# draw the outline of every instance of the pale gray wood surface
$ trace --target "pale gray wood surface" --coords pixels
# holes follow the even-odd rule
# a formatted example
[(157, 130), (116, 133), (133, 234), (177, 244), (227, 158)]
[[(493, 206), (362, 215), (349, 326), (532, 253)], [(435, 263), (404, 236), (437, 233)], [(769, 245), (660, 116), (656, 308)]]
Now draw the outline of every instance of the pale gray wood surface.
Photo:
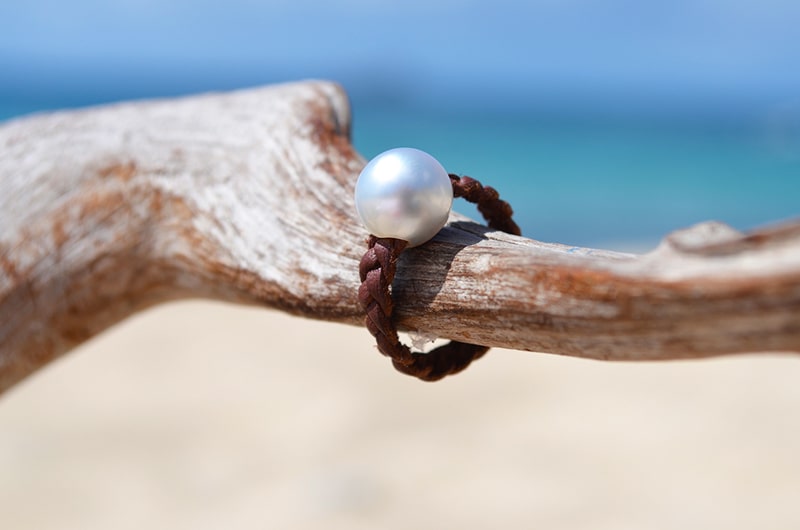
[[(6, 388), (43, 364), (141, 308), (176, 298), (203, 297), (268, 306), (308, 317), (360, 325), (363, 317), (356, 301), (357, 267), (367, 234), (356, 219), (352, 193), (363, 160), (349, 143), (350, 117), (346, 94), (335, 83), (308, 82), (164, 101), (138, 102), (23, 118), (0, 127), (0, 389)], [(399, 328), (495, 346), (613, 360), (653, 360), (765, 351), (800, 352), (800, 221), (746, 235), (714, 222), (671, 234), (652, 254), (634, 255), (551, 244), (494, 232), (454, 215), (450, 224), (432, 242), (403, 254), (394, 288)], [(525, 210), (524, 197), (511, 201), (517, 210)]]

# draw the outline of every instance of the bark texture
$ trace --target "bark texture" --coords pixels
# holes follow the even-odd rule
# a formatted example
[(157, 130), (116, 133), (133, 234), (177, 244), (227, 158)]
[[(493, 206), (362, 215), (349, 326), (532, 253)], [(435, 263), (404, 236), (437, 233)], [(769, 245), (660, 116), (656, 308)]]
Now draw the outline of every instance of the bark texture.
[[(307, 317), (361, 325), (364, 318), (357, 302), (358, 266), (367, 235), (355, 217), (352, 190), (364, 161), (350, 145), (350, 116), (346, 94), (335, 83), (307, 82), (164, 101), (139, 102), (22, 118), (0, 126), (0, 391), (40, 366), (141, 308), (180, 297), (203, 297), (268, 306)], [(669, 235), (656, 251), (641, 256), (546, 243), (495, 232), (454, 214), (449, 225), (430, 243), (403, 253), (393, 288), (399, 328), (492, 346), (614, 360), (654, 360), (761, 351), (800, 351), (800, 222), (796, 221), (745, 235), (719, 223), (707, 223)]]

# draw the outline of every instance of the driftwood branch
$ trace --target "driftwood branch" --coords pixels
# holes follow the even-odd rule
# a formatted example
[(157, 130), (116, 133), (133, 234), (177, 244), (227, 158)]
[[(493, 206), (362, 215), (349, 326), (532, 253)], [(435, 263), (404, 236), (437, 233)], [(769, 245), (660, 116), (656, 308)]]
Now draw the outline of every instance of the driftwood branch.
[[(180, 297), (203, 297), (268, 306), (308, 317), (361, 325), (362, 317), (356, 298), (358, 283), (357, 267), (366, 235), (354, 216), (352, 189), (363, 162), (349, 142), (350, 118), (346, 95), (335, 84), (311, 82), (169, 101), (143, 102), (23, 118), (0, 126), (0, 389), (6, 388), (50, 360), (141, 308)], [(800, 221), (746, 235), (714, 222), (670, 235), (655, 252), (640, 256), (544, 243), (494, 232), (455, 216), (433, 242), (404, 253), (394, 287), (399, 327), (481, 344), (602, 359), (653, 360), (760, 351), (800, 351)], [(527, 207), (516, 199), (517, 210)]]

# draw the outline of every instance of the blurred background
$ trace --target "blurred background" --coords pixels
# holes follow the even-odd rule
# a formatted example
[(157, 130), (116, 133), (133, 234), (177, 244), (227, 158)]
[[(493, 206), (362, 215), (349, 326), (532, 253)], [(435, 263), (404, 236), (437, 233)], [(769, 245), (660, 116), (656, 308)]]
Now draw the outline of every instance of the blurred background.
[[(64, 358), (0, 399), (0, 510), (7, 528), (531, 528), (799, 528), (800, 367), (796, 358), (764, 355), (690, 362), (613, 364), (497, 350), (458, 378), (426, 386), (393, 373), (364, 330), (299, 320), (259, 309), (190, 301), (138, 315)], [(414, 146), (435, 154), (449, 170), (490, 182), (512, 201), (525, 234), (536, 239), (627, 250), (649, 250), (668, 231), (713, 218), (743, 229), (800, 214), (800, 3), (792, 0), (542, 0), (524, 1), (207, 0), (6, 0), (0, 3), (0, 120), (36, 112), (129, 100), (233, 89), (306, 78), (331, 78), (345, 86), (353, 102), (355, 147), (367, 158), (394, 146)]]
[(172, 96), (307, 78), (328, 78), (341, 82), (353, 98), (355, 146), (368, 158), (390, 147), (413, 146), (432, 152), (448, 169), (490, 182), (513, 200), (524, 233), (539, 239), (581, 245), (607, 244), (617, 248), (649, 248), (669, 230), (713, 218), (743, 229), (797, 214), (800, 191), (800, 3), (790, 0), (660, 0), (647, 2), (572, 0), (408, 0), (401, 2), (354, 0), (189, 1), (121, 0), (25, 0), (0, 3), (0, 119), (42, 110), (141, 98)]

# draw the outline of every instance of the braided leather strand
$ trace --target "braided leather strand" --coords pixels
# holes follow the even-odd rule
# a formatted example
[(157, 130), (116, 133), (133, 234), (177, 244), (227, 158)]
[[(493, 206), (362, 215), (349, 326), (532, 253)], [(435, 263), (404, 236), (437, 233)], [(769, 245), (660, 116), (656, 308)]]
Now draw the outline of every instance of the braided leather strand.
[(513, 211), (509, 203), (499, 198), (499, 193), (493, 188), (489, 186), (484, 186), (478, 181), (468, 176), (460, 177), (454, 174), (449, 174), (455, 198), (461, 197), (477, 205), (478, 210), (486, 220), (489, 227), (514, 235), (521, 235), (521, 231), (518, 225), (512, 219)]
[[(367, 328), (376, 340), (379, 351), (384, 355), (391, 358), (394, 366), (399, 371), (426, 381), (434, 381), (463, 370), (472, 362), (485, 354), (490, 347), (452, 341), (427, 353), (416, 353), (400, 342), (396, 328), (392, 320), (393, 306), (390, 290), (396, 271), (398, 257), (407, 245), (407, 241), (391, 238), (379, 238), (370, 234), (368, 241), (368, 249), (361, 260), (359, 268), (361, 283), (358, 294), (359, 302), (367, 314), (365, 321)], [(508, 203), (500, 199), (497, 191), (490, 187), (484, 187), (475, 179), (450, 174), (454, 197), (462, 197), (470, 202), (475, 203), (490, 227), (519, 236), (521, 230), (512, 219), (513, 211)]]

